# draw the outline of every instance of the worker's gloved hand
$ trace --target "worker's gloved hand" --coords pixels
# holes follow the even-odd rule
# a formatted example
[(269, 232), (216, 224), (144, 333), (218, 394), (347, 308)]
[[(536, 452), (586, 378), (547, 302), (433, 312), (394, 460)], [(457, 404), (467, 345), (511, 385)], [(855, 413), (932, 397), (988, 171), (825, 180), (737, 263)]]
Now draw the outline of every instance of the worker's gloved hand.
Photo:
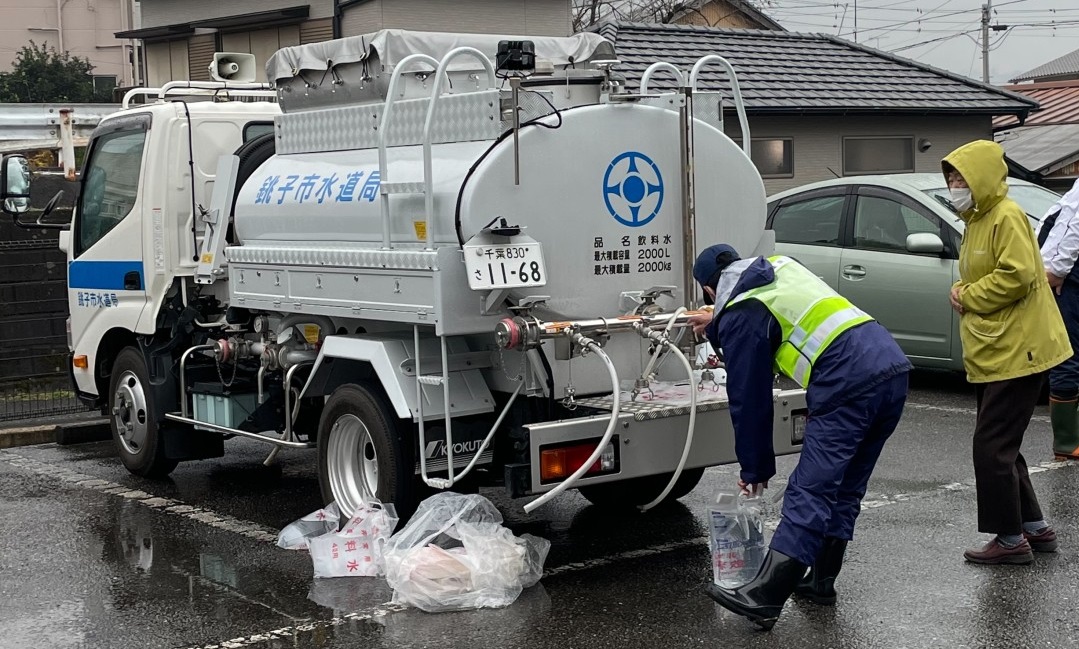
[(687, 321), (692, 328), (695, 335), (700, 339), (704, 337), (704, 332), (706, 328), (712, 321), (712, 313), (704, 313), (695, 315), (689, 317)]
[(756, 497), (761, 495), (764, 489), (768, 487), (768, 482), (766, 481), (759, 483), (747, 483), (743, 480), (739, 479), (738, 484), (742, 495), (748, 497)]

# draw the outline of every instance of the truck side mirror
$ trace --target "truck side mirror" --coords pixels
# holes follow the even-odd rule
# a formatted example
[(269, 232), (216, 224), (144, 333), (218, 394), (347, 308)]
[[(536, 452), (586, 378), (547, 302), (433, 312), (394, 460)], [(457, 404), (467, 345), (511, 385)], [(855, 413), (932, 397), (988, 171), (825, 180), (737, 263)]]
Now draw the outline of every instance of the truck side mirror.
[(2, 205), (3, 211), (13, 215), (24, 213), (29, 209), (30, 196), (31, 174), (28, 161), (23, 155), (12, 154), (4, 156), (0, 165), (0, 182)]
[(44, 220), (57, 206), (64, 193), (61, 189), (46, 205), (43, 211), (34, 222), (19, 220), (19, 215), (29, 211), (30, 204), (31, 172), (29, 163), (24, 156), (16, 154), (4, 155), (0, 163), (0, 209), (11, 215), (16, 226), (26, 229), (53, 229), (64, 230), (70, 227), (70, 223), (45, 223)]

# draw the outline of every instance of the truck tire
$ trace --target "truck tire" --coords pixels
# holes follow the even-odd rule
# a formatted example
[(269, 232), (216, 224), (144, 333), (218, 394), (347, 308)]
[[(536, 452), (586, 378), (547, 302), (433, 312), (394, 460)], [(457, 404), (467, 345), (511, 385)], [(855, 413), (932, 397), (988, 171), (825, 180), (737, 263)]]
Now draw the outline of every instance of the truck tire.
[(363, 501), (373, 497), (384, 503), (392, 503), (403, 521), (416, 509), (418, 495), (406, 428), (378, 390), (364, 384), (346, 384), (337, 388), (326, 402), (318, 429), (319, 480), (324, 503), (336, 502), (344, 515), (350, 515)]
[(126, 347), (117, 356), (113, 364), (109, 390), (109, 409), (112, 434), (121, 462), (133, 474), (145, 477), (162, 477), (168, 475), (177, 466), (178, 462), (167, 458), (160, 428), (157, 421), (155, 405), (143, 354), (133, 347)]
[[(609, 508), (632, 508), (649, 503), (665, 489), (673, 473), (632, 479), (619, 482), (580, 487), (581, 494), (594, 505)], [(703, 476), (704, 468), (685, 469), (670, 492), (661, 504), (668, 504), (689, 494), (696, 486)]]

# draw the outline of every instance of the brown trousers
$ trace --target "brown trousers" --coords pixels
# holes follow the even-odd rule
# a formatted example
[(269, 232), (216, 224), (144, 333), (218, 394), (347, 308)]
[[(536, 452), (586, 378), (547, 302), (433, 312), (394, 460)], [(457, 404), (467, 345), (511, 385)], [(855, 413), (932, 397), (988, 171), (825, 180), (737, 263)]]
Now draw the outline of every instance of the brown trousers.
[(1043, 515), (1029, 478), (1027, 464), (1019, 450), (1045, 381), (1046, 372), (1035, 375), (976, 385), (977, 413), (973, 443), (973, 458), (976, 480), (979, 531), (985, 533), (1014, 535), (1022, 533), (1022, 522), (1042, 521)]

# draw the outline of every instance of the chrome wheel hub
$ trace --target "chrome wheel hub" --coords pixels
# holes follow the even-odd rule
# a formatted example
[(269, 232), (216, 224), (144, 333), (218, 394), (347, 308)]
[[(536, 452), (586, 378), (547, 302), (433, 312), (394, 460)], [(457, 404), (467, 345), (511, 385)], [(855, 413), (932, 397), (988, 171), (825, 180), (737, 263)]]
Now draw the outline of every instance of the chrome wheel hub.
[(365, 502), (375, 498), (378, 490), (379, 468), (377, 452), (373, 439), (366, 425), (356, 415), (346, 414), (337, 419), (329, 432), (327, 455), (327, 476), (332, 494), (343, 515), (350, 516)]
[(131, 371), (125, 371), (118, 381), (114, 396), (112, 413), (114, 426), (124, 451), (132, 455), (138, 455), (145, 447), (149, 434), (149, 416), (145, 392), (137, 375)]

